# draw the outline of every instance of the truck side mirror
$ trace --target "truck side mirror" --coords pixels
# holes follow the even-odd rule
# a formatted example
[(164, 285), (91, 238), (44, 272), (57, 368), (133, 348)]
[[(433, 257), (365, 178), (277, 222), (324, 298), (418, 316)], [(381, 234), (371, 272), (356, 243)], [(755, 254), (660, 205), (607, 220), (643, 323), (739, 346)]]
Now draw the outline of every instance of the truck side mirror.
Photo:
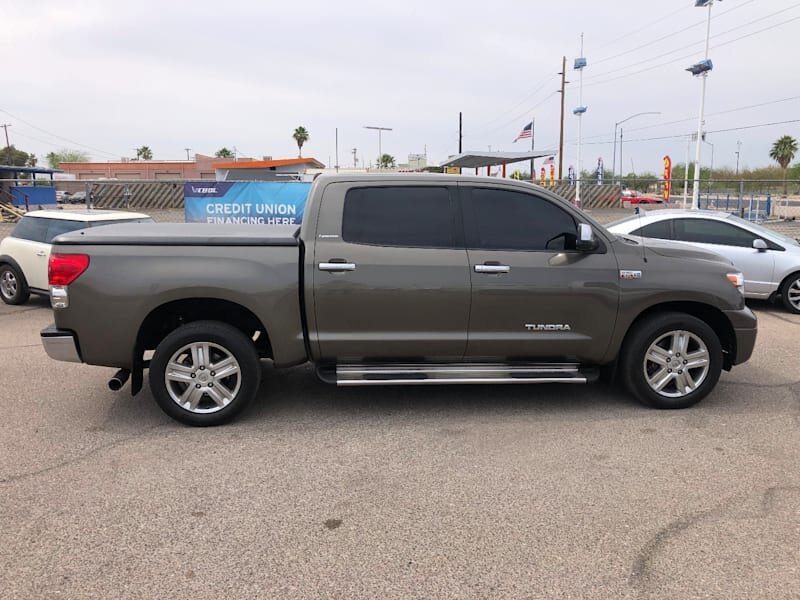
[(582, 222), (578, 227), (576, 245), (576, 250), (584, 252), (588, 252), (596, 250), (599, 246), (599, 242), (595, 239), (591, 225)]
[(765, 252), (768, 248), (767, 244), (762, 238), (758, 238), (753, 240), (752, 247), (760, 252)]

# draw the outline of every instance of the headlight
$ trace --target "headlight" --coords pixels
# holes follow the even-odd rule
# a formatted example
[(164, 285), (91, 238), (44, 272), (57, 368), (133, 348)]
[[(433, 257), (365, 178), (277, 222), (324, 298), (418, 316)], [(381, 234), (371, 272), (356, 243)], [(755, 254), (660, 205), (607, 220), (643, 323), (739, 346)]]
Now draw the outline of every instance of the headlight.
[(742, 272), (735, 272), (733, 273), (728, 273), (727, 276), (728, 281), (744, 296), (744, 280)]

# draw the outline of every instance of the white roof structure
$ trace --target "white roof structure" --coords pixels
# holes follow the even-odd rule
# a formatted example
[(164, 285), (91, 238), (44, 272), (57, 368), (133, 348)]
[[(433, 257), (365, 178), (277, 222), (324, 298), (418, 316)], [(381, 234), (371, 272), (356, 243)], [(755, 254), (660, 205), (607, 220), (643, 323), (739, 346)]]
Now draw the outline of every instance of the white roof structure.
[(466, 152), (452, 156), (447, 160), (441, 163), (441, 167), (479, 168), (532, 160), (538, 158), (553, 156), (558, 153), (553, 150), (533, 150), (525, 152)]

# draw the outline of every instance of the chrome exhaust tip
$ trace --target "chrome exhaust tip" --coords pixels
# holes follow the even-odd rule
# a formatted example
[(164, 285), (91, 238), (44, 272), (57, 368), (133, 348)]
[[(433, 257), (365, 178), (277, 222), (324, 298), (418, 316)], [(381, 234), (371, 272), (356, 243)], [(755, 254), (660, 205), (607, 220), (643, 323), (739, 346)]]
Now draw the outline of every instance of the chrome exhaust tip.
[(130, 370), (126, 369), (121, 369), (108, 381), (108, 386), (111, 391), (119, 391), (124, 385), (127, 381), (130, 375)]

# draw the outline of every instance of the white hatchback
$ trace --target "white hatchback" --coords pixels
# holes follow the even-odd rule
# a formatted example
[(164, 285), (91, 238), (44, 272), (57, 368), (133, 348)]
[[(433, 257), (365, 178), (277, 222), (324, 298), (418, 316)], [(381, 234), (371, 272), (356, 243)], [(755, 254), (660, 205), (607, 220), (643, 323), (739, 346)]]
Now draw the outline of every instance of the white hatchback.
[(29, 212), (23, 216), (9, 236), (0, 241), (0, 296), (6, 304), (21, 304), (27, 301), (31, 293), (42, 295), (49, 295), (48, 276), (48, 265), (52, 240), (60, 234), (85, 228), (111, 224), (143, 222), (154, 222), (148, 215), (140, 213), (99, 210), (44, 210)]

